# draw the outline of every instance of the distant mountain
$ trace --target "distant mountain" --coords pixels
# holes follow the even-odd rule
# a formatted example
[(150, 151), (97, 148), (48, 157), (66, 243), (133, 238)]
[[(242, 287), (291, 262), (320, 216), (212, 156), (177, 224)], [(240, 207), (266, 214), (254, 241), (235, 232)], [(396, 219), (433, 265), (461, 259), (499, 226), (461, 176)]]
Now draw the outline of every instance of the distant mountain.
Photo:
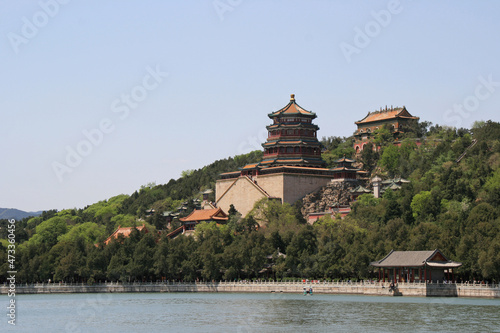
[(0, 208), (0, 219), (13, 219), (20, 220), (26, 217), (37, 216), (41, 215), (43, 211), (33, 212), (26, 212), (21, 210), (10, 208)]

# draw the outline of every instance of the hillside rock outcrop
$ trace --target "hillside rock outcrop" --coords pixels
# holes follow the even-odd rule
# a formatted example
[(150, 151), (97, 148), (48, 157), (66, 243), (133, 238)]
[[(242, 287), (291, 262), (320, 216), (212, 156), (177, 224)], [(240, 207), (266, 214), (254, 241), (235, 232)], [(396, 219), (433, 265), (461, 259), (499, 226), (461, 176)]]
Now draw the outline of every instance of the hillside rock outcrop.
[(343, 181), (345, 182), (332, 182), (318, 190), (305, 196), (302, 200), (302, 207), (301, 211), (304, 217), (313, 212), (320, 212), (328, 210), (331, 207), (335, 205), (348, 205), (351, 200), (351, 190), (355, 188), (359, 185), (359, 182)]

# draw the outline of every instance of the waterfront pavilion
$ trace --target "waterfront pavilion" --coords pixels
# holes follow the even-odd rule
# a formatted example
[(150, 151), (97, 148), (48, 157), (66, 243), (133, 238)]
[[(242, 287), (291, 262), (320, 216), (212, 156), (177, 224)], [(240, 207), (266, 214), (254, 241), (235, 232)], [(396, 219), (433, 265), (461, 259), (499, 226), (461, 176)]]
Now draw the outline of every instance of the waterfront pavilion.
[(390, 280), (397, 282), (413, 282), (438, 281), (449, 280), (454, 281), (454, 270), (462, 265), (462, 263), (452, 261), (446, 258), (440, 250), (437, 249), (433, 251), (396, 251), (392, 250), (387, 256), (380, 260), (370, 263), (371, 266), (378, 268), (379, 280), (383, 281)]

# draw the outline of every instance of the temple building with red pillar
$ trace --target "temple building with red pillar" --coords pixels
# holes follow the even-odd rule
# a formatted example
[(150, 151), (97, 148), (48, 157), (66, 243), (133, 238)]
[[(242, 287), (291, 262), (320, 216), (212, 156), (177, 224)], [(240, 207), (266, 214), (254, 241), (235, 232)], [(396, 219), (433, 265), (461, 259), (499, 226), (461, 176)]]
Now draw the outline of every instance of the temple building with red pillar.
[(228, 215), (220, 208), (215, 208), (213, 209), (195, 209), (187, 216), (179, 219), (182, 225), (178, 228), (174, 230), (167, 234), (167, 237), (173, 238), (181, 234), (190, 235), (194, 232), (196, 226), (203, 222), (211, 223), (209, 222), (215, 222), (218, 224), (223, 224), (227, 223), (228, 219)]
[(292, 93), (289, 103), (282, 108), (269, 114), (272, 124), (266, 127), (268, 131), (268, 138), (262, 145), (264, 150), (262, 162), (247, 165), (237, 171), (221, 174), (216, 183), (216, 206), (228, 211), (231, 204), (244, 216), (251, 210), (256, 202), (263, 198), (277, 199), (291, 204), (308, 194), (317, 190), (329, 183), (333, 177), (334, 173), (326, 167), (326, 163), (321, 156), (322, 145), (317, 138), (318, 126), (313, 123), (316, 114), (298, 105)]
[(454, 270), (462, 265), (462, 263), (452, 261), (446, 258), (440, 250), (437, 249), (433, 251), (391, 251), (387, 256), (380, 260), (370, 263), (371, 266), (378, 268), (379, 280), (385, 282), (385, 281), (404, 282), (432, 282), (455, 281)]

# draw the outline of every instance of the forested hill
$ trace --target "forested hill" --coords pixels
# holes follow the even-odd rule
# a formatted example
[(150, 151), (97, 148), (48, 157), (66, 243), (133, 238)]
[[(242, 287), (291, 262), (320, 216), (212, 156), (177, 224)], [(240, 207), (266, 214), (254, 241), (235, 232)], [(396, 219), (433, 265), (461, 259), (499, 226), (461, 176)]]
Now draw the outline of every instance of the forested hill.
[[(181, 177), (176, 180), (172, 179), (166, 184), (159, 185), (149, 184), (142, 186), (140, 190), (136, 191), (130, 196), (121, 194), (106, 200), (88, 206), (83, 209), (69, 209), (60, 211), (52, 210), (38, 213), (39, 217), (29, 219), (25, 217), (36, 215), (18, 216), (18, 229), (19, 234), (16, 240), (21, 242), (38, 233), (36, 229), (39, 224), (50, 219), (64, 216), (70, 229), (73, 225), (79, 226), (83, 222), (95, 223), (103, 233), (99, 232), (92, 239), (96, 241), (103, 239), (120, 225), (124, 227), (138, 225), (137, 218), (146, 218), (146, 211), (152, 208), (157, 212), (155, 216), (148, 218), (148, 222), (158, 222), (156, 227), (161, 230), (165, 224), (158, 220), (160, 214), (167, 210), (176, 210), (182, 203), (191, 199), (201, 197), (201, 192), (207, 189), (215, 190), (215, 183), (220, 173), (234, 171), (247, 164), (262, 160), (262, 151), (254, 151), (249, 153), (216, 161), (202, 168), (195, 170), (187, 170), (183, 172)], [(6, 239), (7, 217), (0, 217), (0, 239)], [(188, 208), (193, 209), (190, 200)]]
[(27, 217), (36, 216), (40, 215), (42, 213), (41, 211), (37, 212), (28, 212), (17, 209), (9, 208), (0, 208), (0, 219), (14, 219), (19, 220)]
[(220, 173), (235, 171), (247, 164), (257, 162), (262, 159), (262, 151), (253, 151), (251, 153), (240, 155), (234, 157), (216, 161), (211, 164), (200, 169), (184, 171), (182, 177), (176, 180), (172, 179), (166, 184), (155, 186), (148, 186), (144, 187), (139, 191), (134, 193), (128, 198), (124, 200), (120, 209), (121, 213), (131, 214), (141, 216), (143, 215), (146, 209), (153, 208), (157, 211), (164, 210), (170, 210), (176, 208), (177, 203), (195, 197), (200, 197), (201, 192), (207, 189), (215, 190), (215, 183)]
[[(423, 122), (402, 138), (400, 147), (394, 146), (389, 129), (383, 128), (374, 133), (374, 142), (381, 150), (364, 149), (358, 161), (372, 176), (379, 175), (383, 178), (399, 176), (412, 181), (397, 192), (386, 191), (381, 199), (365, 194), (352, 206), (352, 212), (343, 220), (326, 217), (311, 226), (304, 223), (299, 205), (279, 204), (275, 202), (260, 202), (249, 216), (243, 217), (232, 210), (228, 225), (202, 224), (197, 227), (196, 237), (165, 238), (156, 231), (166, 227), (159, 214), (166, 210), (175, 210), (186, 201), (199, 196), (201, 191), (213, 187), (218, 174), (261, 160), (261, 151), (219, 161), (198, 170), (184, 172), (183, 177), (163, 185), (150, 184), (131, 195), (119, 195), (78, 210), (48, 211), (37, 217), (16, 221), (16, 266), (19, 282), (29, 282), (53, 280), (92, 282), (102, 280), (123, 281), (169, 279), (181, 279), (186, 281), (248, 278), (364, 278), (373, 277), (369, 262), (383, 257), (391, 250), (426, 250), (441, 249), (450, 259), (464, 262), (457, 275), (459, 279), (475, 279), (500, 280), (500, 123), (489, 121), (476, 123), (470, 130), (436, 126)], [(329, 164), (342, 155), (352, 156), (352, 138), (329, 137), (322, 140), (326, 150), (323, 155)], [(101, 242), (117, 227), (138, 225), (145, 222), (150, 233), (133, 232), (128, 239), (113, 241), (105, 247)], [(7, 220), (0, 221), (0, 282), (5, 281), (7, 269)], [(274, 265), (263, 272), (272, 253)], [(145, 216), (150, 207), (157, 212), (151, 216)], [(287, 257), (277, 256), (277, 249)]]

